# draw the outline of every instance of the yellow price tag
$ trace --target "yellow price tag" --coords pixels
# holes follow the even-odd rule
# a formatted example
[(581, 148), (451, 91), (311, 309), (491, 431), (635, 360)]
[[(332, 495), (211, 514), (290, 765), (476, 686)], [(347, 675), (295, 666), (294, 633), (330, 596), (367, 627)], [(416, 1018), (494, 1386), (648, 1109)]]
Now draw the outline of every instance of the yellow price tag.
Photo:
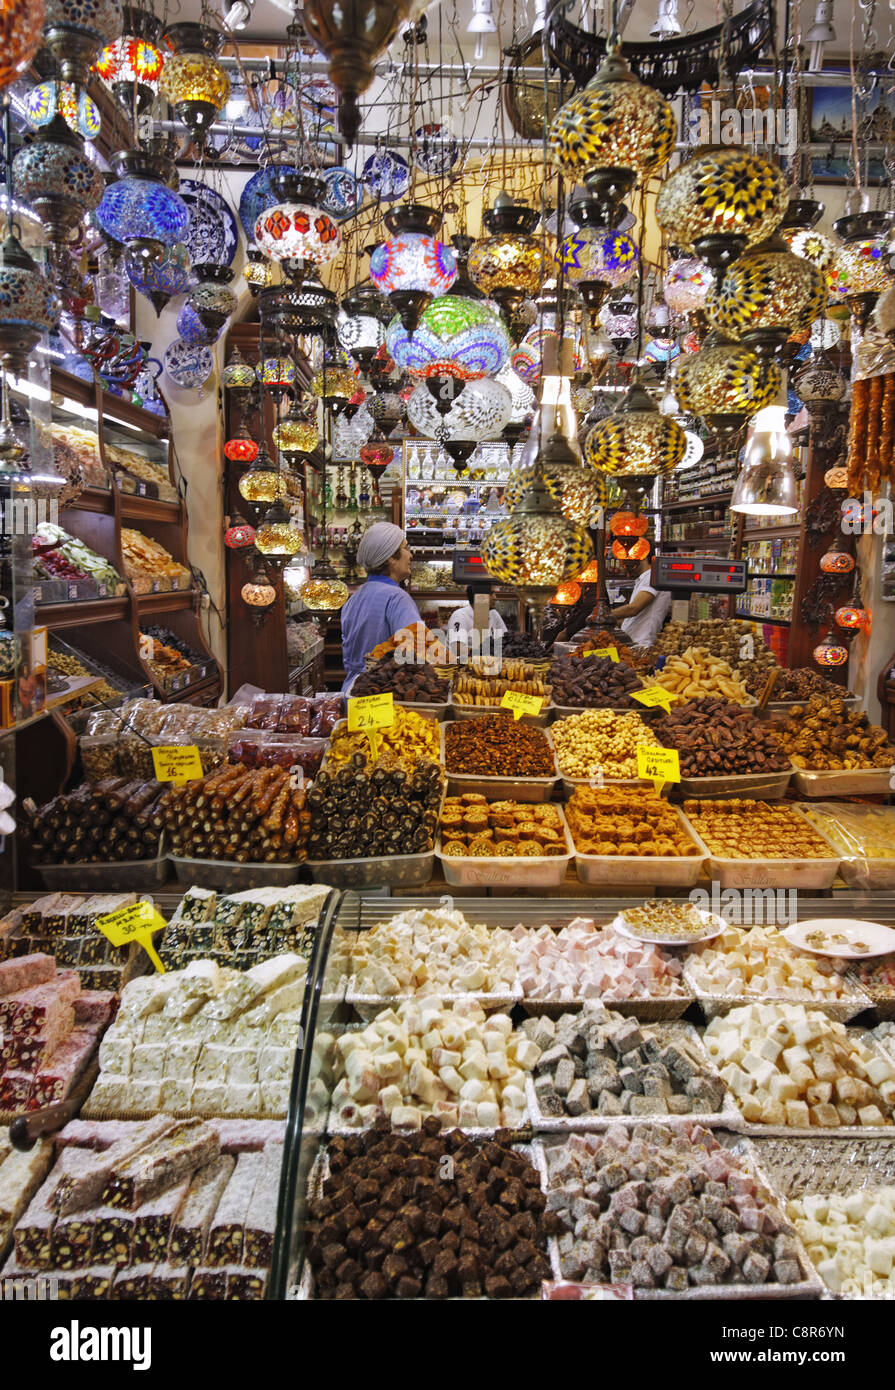
[(681, 778), (678, 750), (646, 745), (637, 745), (637, 755), (638, 777), (651, 780), (659, 793), (665, 782), (680, 782)]
[(540, 713), (543, 703), (543, 697), (529, 695), (514, 691), (505, 691), (499, 707), (508, 709), (513, 712), (514, 720), (518, 721), (523, 715), (536, 715)]
[(366, 732), (391, 727), (395, 721), (394, 698), (392, 692), (348, 698), (348, 728), (350, 732)]
[(150, 958), (157, 972), (165, 974), (165, 969), (152, 944), (152, 934), (165, 928), (165, 921), (151, 903), (143, 900), (96, 919), (96, 927), (117, 948), (135, 941), (139, 943)]
[(676, 694), (659, 686), (652, 686), (638, 692), (634, 691), (630, 692), (633, 699), (648, 707), (662, 707), (666, 713), (670, 712), (671, 701), (679, 698)]
[(379, 760), (379, 730), (393, 726), (395, 721), (394, 699), (392, 691), (368, 696), (348, 698), (348, 732), (362, 732), (366, 733), (374, 760)]
[(582, 656), (586, 658), (592, 656), (609, 659), (613, 662), (619, 662), (618, 651), (615, 646), (585, 650)]
[(152, 757), (156, 778), (160, 781), (170, 781), (176, 784), (181, 784), (189, 780), (201, 779), (204, 775), (199, 750), (194, 744), (184, 746), (164, 746), (152, 748)]

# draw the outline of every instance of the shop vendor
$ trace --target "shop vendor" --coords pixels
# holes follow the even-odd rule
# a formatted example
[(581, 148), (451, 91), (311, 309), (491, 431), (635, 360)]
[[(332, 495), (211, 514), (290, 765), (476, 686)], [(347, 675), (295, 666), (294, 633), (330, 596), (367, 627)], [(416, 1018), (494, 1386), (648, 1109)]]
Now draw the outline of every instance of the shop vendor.
[(412, 554), (401, 527), (382, 521), (370, 526), (361, 538), (357, 553), (357, 562), (367, 573), (366, 582), (347, 600), (341, 616), (343, 658), (346, 675), (342, 690), (347, 693), (356, 677), (365, 669), (365, 654), (401, 630), (421, 622), (419, 610), (410, 596), (401, 586), (409, 580)]

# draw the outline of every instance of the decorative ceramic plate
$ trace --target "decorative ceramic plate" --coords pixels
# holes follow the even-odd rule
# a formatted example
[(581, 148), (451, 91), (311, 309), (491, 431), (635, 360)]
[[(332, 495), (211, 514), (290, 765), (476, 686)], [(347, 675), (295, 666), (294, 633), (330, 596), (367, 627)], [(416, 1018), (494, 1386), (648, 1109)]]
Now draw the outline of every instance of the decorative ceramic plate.
[(185, 240), (192, 266), (214, 261), (228, 266), (233, 262), (239, 242), (238, 228), (235, 216), (224, 198), (209, 186), (191, 179), (181, 179), (178, 191), (189, 211), (189, 224)]
[(790, 944), (806, 952), (843, 959), (858, 959), (887, 954), (895, 950), (895, 931), (881, 924), (863, 920), (830, 918), (826, 919), (810, 919), (788, 927), (782, 934)]
[(417, 129), (416, 134), (417, 146), (415, 156), (415, 160), (419, 168), (428, 173), (437, 175), (445, 173), (455, 164), (459, 154), (459, 146), (457, 140), (451, 137), (447, 128), (443, 125), (436, 123), (428, 123)]
[(326, 190), (322, 200), (323, 210), (338, 218), (344, 218), (358, 211), (363, 203), (365, 194), (364, 185), (350, 170), (342, 166), (335, 166), (325, 171), (323, 175)]
[(250, 244), (254, 244), (254, 227), (258, 217), (265, 211), (276, 204), (279, 199), (274, 179), (282, 173), (298, 176), (300, 171), (292, 164), (269, 165), (259, 170), (245, 184), (239, 201), (239, 217)]
[(189, 345), (178, 338), (173, 341), (165, 351), (164, 362), (168, 376), (183, 389), (193, 389), (203, 386), (208, 380), (214, 371), (214, 358), (209, 348), (204, 346), (198, 347)]
[(362, 176), (370, 191), (372, 196), (383, 201), (393, 201), (404, 195), (410, 183), (410, 165), (399, 153), (389, 150), (381, 150), (370, 156), (363, 166)]

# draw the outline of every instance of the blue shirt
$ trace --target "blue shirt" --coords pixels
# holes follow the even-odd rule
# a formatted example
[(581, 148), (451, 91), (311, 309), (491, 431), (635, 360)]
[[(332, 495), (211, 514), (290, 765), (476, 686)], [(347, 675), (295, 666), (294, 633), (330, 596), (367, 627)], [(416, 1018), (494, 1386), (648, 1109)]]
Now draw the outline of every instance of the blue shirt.
[(348, 600), (342, 610), (341, 620), (343, 659), (346, 675), (341, 691), (347, 692), (354, 679), (365, 669), (365, 655), (402, 628), (421, 621), (419, 610), (410, 596), (390, 577), (383, 575), (370, 575), (365, 583)]

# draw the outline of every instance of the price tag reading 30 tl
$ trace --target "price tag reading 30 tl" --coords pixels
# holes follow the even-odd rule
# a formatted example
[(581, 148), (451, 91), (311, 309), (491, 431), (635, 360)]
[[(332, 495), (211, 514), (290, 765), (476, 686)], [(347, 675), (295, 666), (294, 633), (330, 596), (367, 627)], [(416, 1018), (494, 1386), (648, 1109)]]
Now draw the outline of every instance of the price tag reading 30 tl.
[(152, 757), (157, 781), (169, 781), (177, 785), (203, 777), (203, 770), (199, 750), (194, 744), (185, 746), (165, 746), (152, 748)]
[(678, 750), (642, 745), (637, 746), (638, 777), (651, 780), (658, 794), (666, 782), (680, 782), (681, 779)]
[(513, 712), (514, 721), (518, 721), (523, 715), (538, 715), (542, 709), (543, 697), (530, 695), (515, 691), (505, 691), (499, 707), (508, 709)]
[(349, 732), (365, 732), (369, 740), (374, 759), (379, 756), (379, 730), (393, 726), (395, 721), (394, 697), (392, 691), (368, 696), (356, 697), (349, 697), (347, 702), (348, 708), (347, 716)]
[(151, 902), (143, 900), (96, 919), (96, 928), (116, 947), (122, 947), (136, 941), (147, 953), (157, 972), (164, 973), (165, 969), (152, 944), (152, 934), (164, 929), (166, 923)]

